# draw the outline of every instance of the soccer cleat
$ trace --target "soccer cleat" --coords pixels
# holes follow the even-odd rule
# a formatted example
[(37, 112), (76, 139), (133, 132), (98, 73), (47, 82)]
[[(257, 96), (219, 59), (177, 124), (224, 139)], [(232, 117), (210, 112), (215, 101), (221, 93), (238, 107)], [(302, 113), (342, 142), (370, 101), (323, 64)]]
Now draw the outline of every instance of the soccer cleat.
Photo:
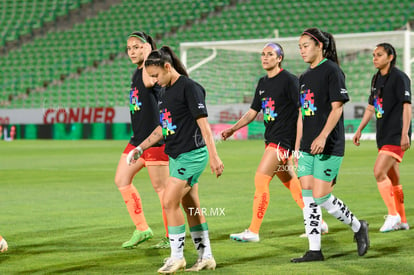
[(158, 271), (158, 273), (163, 274), (169, 274), (174, 273), (179, 270), (184, 270), (186, 266), (186, 262), (184, 258), (180, 259), (178, 259), (170, 257), (164, 260), (164, 264)]
[(214, 258), (213, 257), (211, 258), (198, 258), (195, 264), (190, 268), (185, 270), (186, 271), (199, 271), (204, 269), (209, 270), (215, 270), (216, 266), (216, 263)]
[(354, 234), (354, 239), (357, 243), (358, 255), (361, 256), (365, 255), (368, 250), (370, 243), (368, 232), (368, 223), (364, 220), (360, 220), (360, 224), (361, 224), (359, 231)]
[(247, 228), (244, 232), (236, 234), (231, 234), (229, 238), (235, 241), (246, 242), (258, 242), (260, 241), (259, 234), (254, 233), (252, 232), (248, 229)]
[(170, 248), (170, 242), (168, 237), (165, 237), (163, 238), (156, 244), (152, 246), (151, 247), (151, 248), (156, 249)]
[(408, 223), (400, 223), (398, 227), (398, 230), (409, 230), (410, 228)]
[[(321, 234), (323, 235), (328, 233), (329, 229), (328, 224), (323, 220), (322, 219), (321, 228)], [(307, 237), (306, 233), (304, 233), (299, 236), (301, 238), (305, 238)]]
[(383, 225), (380, 229), (379, 231), (383, 233), (392, 231), (400, 229), (399, 228), (399, 224), (401, 223), (401, 219), (399, 215), (399, 214), (395, 215), (387, 215), (383, 218), (385, 218), (385, 221)]
[(135, 230), (130, 240), (123, 243), (122, 246), (124, 248), (132, 248), (152, 238), (153, 237), (153, 233), (150, 227), (146, 231)]
[(304, 262), (319, 261), (323, 261), (324, 259), (324, 257), (321, 251), (321, 250), (316, 251), (308, 250), (303, 256), (299, 258), (293, 258), (292, 257), (291, 262), (296, 263)]

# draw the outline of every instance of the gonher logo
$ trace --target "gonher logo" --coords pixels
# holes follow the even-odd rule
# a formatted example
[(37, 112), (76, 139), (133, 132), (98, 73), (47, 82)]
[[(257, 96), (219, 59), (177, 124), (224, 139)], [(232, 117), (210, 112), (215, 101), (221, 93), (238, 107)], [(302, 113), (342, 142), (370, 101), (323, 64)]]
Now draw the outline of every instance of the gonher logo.
[(115, 116), (115, 109), (113, 108), (66, 108), (55, 109), (51, 108), (45, 110), (43, 117), (43, 124), (64, 123), (112, 123)]

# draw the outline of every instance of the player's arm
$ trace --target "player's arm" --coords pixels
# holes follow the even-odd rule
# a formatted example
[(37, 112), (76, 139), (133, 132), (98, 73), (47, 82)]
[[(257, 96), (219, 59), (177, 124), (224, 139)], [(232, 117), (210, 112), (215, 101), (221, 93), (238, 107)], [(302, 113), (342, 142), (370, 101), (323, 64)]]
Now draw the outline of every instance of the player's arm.
[(367, 125), (371, 119), (375, 111), (375, 110), (374, 106), (369, 104), (366, 108), (362, 119), (361, 120), (360, 124), (353, 137), (353, 141), (354, 145), (359, 146), (360, 144), (360, 140), (362, 133), (362, 131)]
[(129, 152), (127, 157), (126, 160), (128, 165), (134, 164), (138, 158), (142, 155), (143, 151), (149, 148), (158, 142), (163, 138), (161, 126), (157, 126), (149, 136), (138, 146)]
[(401, 147), (403, 151), (405, 151), (410, 148), (410, 141), (408, 133), (410, 126), (412, 113), (411, 104), (409, 103), (404, 103), (403, 106), (403, 113), (402, 117), (403, 121), (402, 129), (401, 142)]
[[(143, 68), (142, 77), (144, 85), (146, 88), (150, 88), (154, 86), (156, 82), (156, 78), (150, 77), (146, 70), (145, 65), (144, 65)], [(151, 45), (148, 43), (144, 43), (143, 46), (144, 64), (145, 64), (145, 61), (150, 53), (151, 53)]]
[(218, 155), (215, 144), (215, 141), (212, 133), (211, 128), (208, 122), (207, 117), (201, 117), (196, 120), (199, 127), (201, 131), (201, 133), (206, 144), (209, 153), (210, 163), (210, 167), (213, 174), (214, 172), (218, 178), (223, 172), (224, 166), (221, 160)]
[(258, 112), (252, 109), (249, 109), (233, 126), (229, 128), (224, 130), (221, 134), (222, 139), (225, 140), (231, 136), (233, 135), (233, 133), (249, 124), (250, 123), (255, 119), (258, 113)]
[(303, 119), (301, 113), (301, 108), (298, 109), (299, 116), (298, 114), (297, 125), (296, 139), (295, 144), (295, 151), (298, 152), (300, 147), (300, 144), (303, 133)]
[(333, 129), (334, 129), (338, 122), (341, 117), (343, 110), (343, 102), (341, 101), (336, 101), (331, 103), (332, 110), (331, 111), (328, 117), (324, 127), (318, 137), (312, 142), (311, 147), (311, 154), (319, 154), (323, 152), (326, 142), (326, 140), (329, 135)]

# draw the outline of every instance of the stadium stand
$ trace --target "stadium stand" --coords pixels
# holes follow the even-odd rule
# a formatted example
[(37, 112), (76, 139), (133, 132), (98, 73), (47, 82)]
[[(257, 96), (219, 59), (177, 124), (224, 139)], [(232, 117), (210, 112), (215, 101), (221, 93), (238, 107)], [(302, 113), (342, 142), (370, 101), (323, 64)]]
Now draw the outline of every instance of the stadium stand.
[[(266, 38), (274, 37), (275, 28), (281, 37), (298, 36), (305, 27), (316, 26), (333, 33), (346, 33), (391, 30), (399, 29), (414, 16), (414, 3), (410, 0), (395, 1), (381, 0), (346, 0), (339, 6), (335, 0), (323, 0), (307, 1), (303, 0), (287, 1), (259, 0), (252, 1), (242, 0), (128, 0), (118, 1), (102, 0), (44, 0), (22, 1), (5, 0), (0, 2), (1, 15), (0, 26), (0, 48), (4, 50), (0, 58), (0, 106), (11, 108), (21, 108), (42, 107), (47, 102), (64, 106), (125, 106), (130, 76), (133, 69), (125, 55), (125, 40), (128, 33), (134, 30), (143, 30), (156, 37), (159, 45), (168, 44), (178, 51), (179, 42)], [(251, 93), (259, 75), (263, 74), (259, 65), (236, 77), (230, 73), (235, 64), (229, 64), (229, 74), (213, 81), (200, 70), (191, 76), (204, 85), (209, 93), (207, 100), (211, 104), (242, 102), (247, 93)], [(341, 57), (343, 69), (347, 74), (348, 86), (358, 93), (353, 95), (355, 100), (365, 100), (363, 96), (367, 90), (372, 69), (370, 53), (363, 52), (351, 57), (358, 60), (358, 66), (348, 66), (346, 57)], [(214, 82), (232, 82), (224, 95), (213, 86)], [(87, 9), (98, 9), (95, 13), (84, 18), (74, 16)], [(287, 62), (285, 67), (294, 72), (299, 72), (304, 67), (296, 68), (292, 62)], [(74, 18), (77, 22), (67, 29), (58, 29), (63, 25)], [(216, 60), (207, 66), (230, 63), (225, 60)], [(99, 2), (105, 2), (109, 8), (100, 10)], [(144, 16), (140, 16), (139, 10), (149, 11)], [(7, 47), (14, 43), (15, 47)], [(30, 35), (30, 40), (24, 39)]]

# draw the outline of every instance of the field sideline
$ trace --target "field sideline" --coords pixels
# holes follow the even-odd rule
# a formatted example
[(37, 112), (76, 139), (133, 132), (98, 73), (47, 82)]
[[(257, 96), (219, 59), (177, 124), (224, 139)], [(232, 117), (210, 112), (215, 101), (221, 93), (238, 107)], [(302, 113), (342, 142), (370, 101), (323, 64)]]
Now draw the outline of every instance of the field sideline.
[[(139, 173), (133, 182), (141, 194), (147, 220), (155, 234), (153, 239), (132, 250), (122, 250), (121, 243), (129, 238), (134, 229), (121, 196), (113, 182), (116, 166), (127, 141), (90, 141), (17, 140), (12, 142), (0, 142), (0, 233), (9, 242), (9, 251), (0, 255), (0, 274), (54, 274), (58, 273), (87, 274), (155, 274), (165, 258), (169, 256), (169, 250), (158, 250), (150, 249), (164, 234), (159, 200), (150, 183), (146, 171)], [(284, 186), (275, 178), (270, 184), (270, 203), (260, 233), (261, 241), (257, 243), (238, 243), (230, 241), (229, 234), (243, 231), (250, 223), (252, 201), (254, 190), (254, 174), (264, 149), (262, 140), (240, 141), (218, 142), (217, 148), (225, 166), (223, 176), (217, 180), (207, 167), (200, 180), (200, 195), (202, 207), (206, 208), (213, 253), (217, 262), (217, 269), (213, 272), (204, 271), (200, 274), (414, 274), (414, 251), (412, 243), (414, 238), (414, 154), (411, 150), (406, 153), (401, 168), (401, 181), (404, 187), (406, 211), (411, 230), (386, 233), (379, 232), (386, 210), (377, 188), (372, 169), (376, 156), (376, 149), (374, 141), (363, 141), (359, 149), (348, 141), (345, 157), (334, 193), (346, 203), (358, 218), (368, 220), (370, 226), (371, 248), (365, 257), (358, 257), (351, 230), (325, 212), (324, 219), (329, 223), (329, 234), (323, 236), (323, 250), (326, 260), (322, 262), (299, 264), (290, 263), (290, 258), (302, 255), (307, 249), (307, 240), (297, 237), (304, 232), (302, 213)], [(187, 228), (185, 254), (188, 266), (192, 265), (197, 257)]]

